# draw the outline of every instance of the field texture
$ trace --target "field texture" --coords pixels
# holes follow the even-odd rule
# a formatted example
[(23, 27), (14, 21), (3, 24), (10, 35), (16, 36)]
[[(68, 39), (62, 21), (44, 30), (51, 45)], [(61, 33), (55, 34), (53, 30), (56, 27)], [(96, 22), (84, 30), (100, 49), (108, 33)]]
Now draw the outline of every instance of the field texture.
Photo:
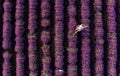
[[(120, 76), (120, 0), (0, 0), (0, 76)], [(76, 27), (81, 24), (86, 24), (88, 27), (79, 32), (73, 37)]]

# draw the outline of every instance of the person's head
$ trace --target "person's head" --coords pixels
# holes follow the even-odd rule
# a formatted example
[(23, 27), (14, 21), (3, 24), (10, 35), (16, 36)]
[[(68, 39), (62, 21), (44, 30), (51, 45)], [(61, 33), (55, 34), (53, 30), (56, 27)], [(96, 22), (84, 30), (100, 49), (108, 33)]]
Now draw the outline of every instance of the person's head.
[(89, 26), (85, 24), (81, 24), (81, 25), (83, 28), (87, 28)]

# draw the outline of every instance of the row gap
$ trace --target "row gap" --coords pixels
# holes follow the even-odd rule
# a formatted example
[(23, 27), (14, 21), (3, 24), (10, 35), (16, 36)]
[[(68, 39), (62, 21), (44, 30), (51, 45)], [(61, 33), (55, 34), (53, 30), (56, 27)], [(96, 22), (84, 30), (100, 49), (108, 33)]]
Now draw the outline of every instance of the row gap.
[(28, 10), (28, 0), (25, 0), (25, 4), (24, 2), (25, 8), (24, 14), (25, 18), (24, 16), (25, 24), (24, 29), (25, 29), (23, 37), (24, 39), (23, 43), (24, 41), (24, 46), (26, 47), (24, 47), (25, 61), (24, 65), (25, 69), (25, 76), (29, 76), (29, 63), (28, 58), (29, 60), (28, 55), (28, 13), (29, 15)]
[(94, 7), (93, 3), (94, 5), (94, 0), (90, 0), (90, 5), (89, 3), (90, 9), (90, 42), (91, 40), (90, 45), (91, 50), (90, 55), (91, 58), (90, 59), (91, 62), (90, 62), (91, 76), (95, 76), (95, 65), (94, 67), (95, 63), (95, 42), (94, 29), (95, 28), (94, 25), (95, 27), (94, 22)]
[(117, 25), (116, 23), (117, 33), (117, 55), (118, 53), (117, 58), (117, 63), (116, 67), (117, 71), (117, 76), (119, 76), (120, 72), (120, 47), (119, 49), (120, 45), (120, 15), (119, 17), (120, 11), (119, 12), (120, 8), (120, 3), (119, 5), (120, 1), (120, 0), (116, 0), (116, 10), (115, 8), (116, 12), (116, 21)]
[(54, 29), (55, 25), (54, 27), (55, 23), (54, 14), (55, 14), (54, 9), (54, 0), (50, 0), (50, 8), (51, 6), (50, 13), (50, 24), (51, 22), (49, 29), (51, 38), (50, 43), (50, 53), (51, 61), (50, 68), (52, 71), (52, 76), (56, 75), (55, 74), (54, 72), (55, 68), (55, 49), (54, 51), (55, 47), (54, 42), (54, 38), (55, 32), (54, 34)]
[(38, 61), (38, 75), (40, 76), (41, 75), (42, 65), (42, 57), (43, 55), (41, 47), (42, 47), (41, 34), (42, 30), (41, 23), (41, 10), (40, 5), (41, 7), (41, 2), (42, 1), (38, 0), (38, 4), (37, 8), (38, 6), (37, 11), (37, 15), (38, 17), (37, 22), (38, 26), (37, 31), (38, 36), (37, 40), (37, 44), (38, 48), (37, 46), (38, 50), (38, 57), (37, 55), (38, 59), (37, 57)]
[(67, 8), (68, 4), (68, 0), (65, 0), (64, 3), (64, 22), (63, 20), (64, 26), (64, 31), (63, 29), (64, 35), (64, 39), (63, 42), (64, 40), (63, 47), (64, 45), (64, 50), (63, 54), (64, 56), (63, 62), (64, 62), (63, 68), (65, 72), (64, 71), (64, 76), (65, 76), (69, 75), (67, 74), (68, 68), (67, 69), (68, 63), (68, 53), (67, 49), (68, 45), (68, 41), (67, 34), (68, 36), (67, 32), (68, 33), (67, 29), (68, 31), (68, 12)]
[(11, 29), (12, 27), (12, 30), (11, 35), (12, 33), (11, 40), (12, 45), (11, 43), (12, 46), (12, 50), (11, 48), (10, 52), (12, 55), (11, 61), (12, 63), (12, 67), (11, 72), (13, 76), (17, 75), (16, 74), (16, 53), (14, 49), (16, 41), (15, 43), (15, 36), (16, 38), (15, 33), (15, 15), (16, 7), (15, 9), (16, 4), (16, 0), (12, 0), (14, 1), (11, 1), (12, 5), (12, 13), (11, 11), (12, 19), (11, 17), (12, 20), (11, 25), (12, 25)]
[[(82, 46), (81, 41), (82, 38), (80, 33), (78, 33), (77, 38), (77, 46), (78, 50), (77, 57), (77, 70), (78, 76), (82, 76), (81, 70), (82, 72), (82, 68), (81, 65), (82, 67), (81, 57), (82, 59), (81, 54), (81, 44)], [(81, 17), (81, 9), (80, 11), (81, 5), (81, 1), (80, 0), (76, 0), (76, 4), (77, 12), (76, 18), (77, 20), (77, 24), (80, 25), (81, 23), (81, 19), (80, 21)]]
[[(0, 2), (0, 50), (1, 48), (0, 53), (0, 70), (4, 70), (2, 68), (3, 59), (2, 55), (3, 51), (2, 46), (2, 39), (3, 41), (2, 37), (3, 33), (2, 31), (3, 25), (2, 27), (3, 23), (2, 20), (4, 19), (2, 18), (3, 12), (3, 4), (2, 0)], [(0, 71), (0, 76), (2, 76), (2, 71)]]
[(102, 9), (103, 16), (102, 14), (103, 21), (103, 25), (104, 33), (103, 39), (104, 37), (104, 58), (103, 56), (104, 63), (103, 61), (104, 65), (104, 75), (107, 76), (107, 64), (108, 50), (108, 46), (107, 33), (108, 30), (107, 25), (107, 13), (106, 9), (107, 11), (106, 1), (104, 0), (102, 0), (102, 7), (103, 11)]

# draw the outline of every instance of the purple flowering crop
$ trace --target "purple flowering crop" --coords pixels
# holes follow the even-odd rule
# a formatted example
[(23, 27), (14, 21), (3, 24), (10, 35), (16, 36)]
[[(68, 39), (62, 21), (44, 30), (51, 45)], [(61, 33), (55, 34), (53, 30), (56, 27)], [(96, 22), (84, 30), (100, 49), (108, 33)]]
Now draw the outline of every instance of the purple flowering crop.
[[(77, 57), (77, 51), (78, 51), (76, 47), (76, 42), (77, 38), (75, 36), (73, 39), (72, 34), (74, 33), (74, 29), (76, 28), (77, 23), (76, 22), (76, 18), (75, 20), (76, 13), (75, 0), (69, 0), (68, 11), (69, 20), (67, 21), (69, 21), (68, 24), (68, 64), (69, 62), (68, 67), (68, 76), (77, 76), (77, 65), (76, 67), (77, 59), (76, 61)], [(71, 28), (72, 27), (74, 28)]]
[(64, 28), (63, 21), (64, 17), (63, 13), (64, 7), (63, 6), (64, 0), (55, 0), (55, 76), (63, 76), (64, 72), (65, 71), (62, 72), (58, 70), (63, 70), (63, 50), (64, 52), (63, 47), (63, 37), (64, 39), (63, 34), (63, 26)]
[(2, 72), (3, 76), (12, 76), (11, 73), (12, 75), (11, 70), (12, 68), (10, 60), (11, 60), (12, 54), (9, 52), (12, 47), (11, 45), (12, 43), (11, 44), (12, 30), (12, 23), (11, 25), (12, 17), (12, 5), (11, 1), (9, 1), (5, 0), (4, 4), (3, 5), (4, 9), (3, 20), (3, 39), (2, 44), (3, 42), (2, 46), (4, 50), (3, 57), (4, 61), (2, 67), (3, 65), (3, 71)]
[(41, 49), (42, 49), (43, 54), (42, 61), (43, 67), (42, 72), (42, 76), (46, 76), (47, 74), (47, 76), (51, 76), (51, 72), (50, 67), (51, 60), (49, 52), (50, 47), (49, 47), (48, 43), (50, 39), (50, 35), (49, 31), (42, 31), (41, 35), (41, 39), (42, 43), (43, 44)]
[(89, 5), (89, 0), (81, 0), (81, 15), (82, 17), (81, 22), (86, 25), (88, 25), (88, 28), (84, 31), (86, 32), (82, 31), (82, 45), (81, 49), (82, 53), (82, 76), (90, 76), (91, 71), (90, 70), (90, 36), (89, 23), (90, 22), (89, 19), (90, 14)]
[(41, 18), (42, 16), (41, 23), (41, 27), (42, 25), (44, 29), (45, 27), (45, 30), (42, 30), (41, 36), (42, 46), (41, 48), (43, 53), (42, 60), (42, 65), (43, 67), (41, 72), (41, 76), (53, 76), (51, 74), (52, 72), (50, 68), (51, 61), (50, 54), (50, 47), (48, 43), (49, 43), (50, 39), (50, 34), (49, 30), (48, 32), (46, 28), (49, 26), (50, 26), (50, 18), (49, 20), (50, 14), (50, 1), (48, 0), (42, 0), (41, 5)]
[(107, 3), (107, 20), (108, 30), (107, 34), (108, 44), (108, 66), (107, 70), (108, 76), (116, 76), (117, 75), (116, 71), (117, 72), (115, 68), (116, 68), (117, 54), (117, 45), (116, 30), (116, 24), (115, 17), (116, 19), (115, 11), (114, 6), (115, 8), (115, 1), (113, 0), (108, 0)]
[(119, 44), (120, 46), (119, 34), (120, 28), (119, 24), (120, 20), (120, 0), (2, 0), (0, 3), (0, 71), (0, 76), (120, 76), (120, 49)]
[(94, 32), (96, 40), (95, 43), (96, 47), (95, 45), (95, 56), (96, 60), (95, 65), (95, 75), (98, 76), (103, 76), (104, 71), (103, 58), (103, 53), (104, 55), (103, 51), (104, 53), (103, 44), (104, 44), (103, 35), (104, 35), (103, 32), (104, 34), (103, 29), (102, 15), (101, 10), (102, 12), (102, 0), (95, 0), (94, 2), (95, 16), (95, 21), (94, 25), (95, 23), (95, 28)]
[(16, 57), (16, 75), (19, 76), (24, 76), (25, 75), (24, 70), (24, 62), (25, 58), (24, 57), (24, 52), (23, 54), (24, 50), (24, 44), (23, 39), (24, 27), (25, 23), (24, 25), (25, 21), (24, 23), (24, 16), (23, 18), (24, 14), (24, 8), (25, 4), (24, 6), (24, 0), (17, 0), (16, 3), (17, 4), (16, 7), (16, 14), (15, 15), (16, 19), (16, 23), (14, 24), (16, 24), (15, 29), (16, 38), (14, 39), (16, 40), (15, 51), (17, 52)]
[(28, 21), (29, 19), (28, 26), (29, 33), (28, 36), (28, 42), (29, 46), (28, 47), (28, 51), (29, 65), (29, 69), (30, 71), (29, 76), (34, 76), (32, 75), (37, 76), (38, 74), (38, 67), (36, 66), (38, 66), (37, 62), (37, 58), (36, 54), (37, 50), (37, 40), (36, 42), (37, 38), (37, 35), (35, 31), (37, 28), (37, 20), (36, 22), (37, 16), (37, 11), (36, 13), (37, 5), (37, 0), (29, 0), (29, 17)]

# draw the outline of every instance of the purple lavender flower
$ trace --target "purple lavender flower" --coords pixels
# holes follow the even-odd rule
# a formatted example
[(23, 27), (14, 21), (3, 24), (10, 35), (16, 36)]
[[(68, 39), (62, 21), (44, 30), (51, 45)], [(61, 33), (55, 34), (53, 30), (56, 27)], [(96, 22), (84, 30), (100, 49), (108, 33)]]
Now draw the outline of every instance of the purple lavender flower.
[(63, 76), (64, 72), (60, 72), (59, 73), (58, 68), (61, 69), (63, 69), (63, 26), (64, 28), (63, 21), (64, 18), (63, 13), (64, 7), (63, 6), (64, 0), (59, 1), (61, 0), (55, 0), (55, 68), (56, 66), (55, 71), (55, 76)]
[(49, 46), (44, 43), (41, 48), (43, 51), (44, 49), (43, 54), (45, 55), (49, 55), (49, 52), (50, 46)]
[(46, 70), (42, 71), (42, 72), (41, 76), (52, 76), (51, 73), (51, 71)]
[(76, 47), (76, 42), (77, 38), (76, 37), (72, 38), (73, 34), (75, 31), (76, 25), (77, 27), (76, 18), (75, 20), (76, 13), (75, 0), (69, 0), (68, 11), (69, 18), (68, 22), (69, 20), (68, 25), (68, 50), (67, 48), (68, 52), (68, 64), (69, 62), (68, 67), (68, 75), (71, 76), (77, 76), (77, 64), (76, 66), (77, 60), (77, 51), (78, 51)]
[(41, 41), (44, 43), (48, 43), (48, 42), (50, 39), (50, 35), (49, 31), (42, 31), (41, 36)]
[(103, 51), (104, 53), (103, 45), (104, 41), (103, 40), (103, 34), (104, 36), (103, 32), (104, 34), (103, 30), (102, 17), (102, 12), (101, 14), (102, 6), (102, 0), (95, 0), (94, 2), (95, 16), (95, 20), (94, 25), (95, 23), (95, 28), (94, 32), (96, 40), (95, 43), (96, 47), (95, 45), (95, 55), (96, 59), (95, 66), (95, 74), (97, 75), (101, 75), (102, 76), (103, 74), (104, 69), (103, 60)]
[[(47, 70), (49, 73), (46, 74), (49, 76), (51, 76), (50, 70), (51, 72), (50, 67), (51, 60), (50, 56), (49, 52), (50, 54), (49, 49), (49, 45), (47, 44), (49, 41), (50, 37), (49, 36), (49, 32), (47, 31), (43, 31), (41, 38), (42, 42), (43, 42), (42, 49), (43, 53), (42, 62), (43, 67), (42, 71), (42, 75), (45, 75)], [(47, 41), (47, 39), (48, 39), (48, 40)]]
[[(42, 71), (41, 76), (51, 76), (51, 72), (50, 65), (51, 61), (49, 49), (50, 47), (48, 44), (48, 43), (50, 39), (50, 32), (46, 30), (44, 30), (43, 32), (42, 30), (41, 37), (42, 44), (43, 44), (41, 48), (42, 48), (43, 54), (42, 62), (43, 66), (43, 67)], [(45, 28), (50, 25), (50, 18), (49, 20), (50, 12), (50, 4), (49, 0), (42, 0), (41, 3), (41, 15), (42, 19), (41, 22), (41, 26), (43, 26)]]
[(116, 76), (117, 75), (116, 71), (116, 67), (117, 55), (117, 45), (116, 30), (116, 26), (115, 17), (116, 19), (115, 10), (115, 0), (108, 0), (107, 3), (107, 18), (108, 30), (108, 34), (107, 32), (108, 36), (107, 34), (108, 38), (108, 51), (109, 49), (108, 54), (108, 66), (107, 70), (108, 76)]
[(69, 46), (68, 51), (68, 57), (69, 57), (68, 61), (70, 64), (71, 65), (76, 65), (77, 59), (77, 52), (74, 51), (77, 51), (77, 48), (70, 48)]
[(11, 10), (12, 6), (12, 3), (9, 1), (4, 1), (4, 6), (3, 4), (4, 10), (4, 11), (9, 12), (11, 12), (12, 8)]
[(11, 73), (12, 65), (11, 67), (11, 62), (10, 61), (12, 56), (11, 53), (10, 53), (7, 51), (5, 51), (3, 55), (4, 60), (3, 67), (3, 73), (2, 71), (3, 75), (4, 76), (11, 76), (12, 74)]
[(46, 27), (50, 25), (50, 19), (49, 21), (50, 11), (50, 5), (49, 0), (42, 0), (41, 3), (41, 15), (42, 19), (41, 22), (41, 26)]
[(16, 75), (18, 76), (22, 76), (20, 75), (24, 76), (25, 75), (24, 72), (24, 65), (23, 65), (25, 61), (25, 58), (23, 54), (16, 54)]
[(81, 22), (86, 25), (88, 25), (88, 28), (83, 31), (82, 32), (82, 45), (81, 49), (82, 53), (82, 75), (85, 76), (90, 76), (90, 42), (89, 35), (90, 37), (89, 23), (90, 23), (89, 18), (90, 14), (88, 13), (90, 12), (89, 7), (89, 0), (81, 0), (81, 18), (82, 16)]
[[(50, 76), (53, 75), (51, 73), (50, 66), (51, 60), (50, 56), (46, 56), (44, 55), (42, 59), (42, 63), (43, 67), (41, 74), (41, 76), (47, 76), (45, 75)], [(44, 50), (43, 49), (43, 51), (44, 51)]]
[(37, 58), (36, 53), (32, 54), (34, 53), (30, 53), (29, 56), (29, 66), (30, 72), (34, 72), (33, 71), (37, 74), (38, 74), (37, 70), (38, 72), (38, 68), (37, 64), (38, 66), (37, 62)]
[(68, 65), (68, 76), (77, 76), (77, 66), (75, 65), (70, 65), (72, 64)]
[(12, 67), (12, 66), (10, 61), (12, 56), (10, 52), (9, 54), (10, 49), (12, 48), (11, 43), (12, 45), (11, 41), (12, 33), (12, 23), (11, 25), (12, 19), (12, 5), (11, 1), (9, 1), (5, 0), (3, 4), (4, 9), (3, 20), (3, 39), (2, 44), (3, 42), (2, 46), (4, 50), (3, 57), (4, 60), (3, 65), (3, 72), (2, 70), (3, 76), (12, 76), (11, 72), (12, 73), (11, 71)]
[[(41, 48), (43, 52), (42, 65), (43, 65), (42, 74), (42, 75), (46, 75), (51, 76), (50, 70), (51, 72), (50, 67), (51, 59), (49, 54), (50, 52), (49, 51), (50, 45), (49, 47), (48, 43), (50, 39), (50, 32), (46, 30), (44, 30), (43, 32), (42, 30), (41, 37), (42, 44), (43, 44)], [(48, 71), (48, 73), (45, 72)]]
[(37, 76), (38, 75), (38, 71), (37, 58), (36, 52), (37, 48), (37, 36), (35, 30), (36, 32), (37, 26), (37, 20), (36, 22), (37, 18), (37, 9), (36, 11), (37, 7), (37, 3), (38, 5), (37, 0), (29, 0), (29, 18), (28, 27), (29, 31), (28, 38), (28, 45), (29, 43), (28, 49), (29, 63), (29, 68), (30, 72), (29, 75), (31, 76), (35, 75), (33, 76)]
[(24, 70), (24, 61), (25, 59), (23, 55), (21, 55), (25, 53), (23, 53), (24, 47), (23, 37), (24, 31), (24, 22), (25, 24), (23, 17), (24, 19), (23, 15), (24, 17), (23, 13), (24, 15), (24, 0), (17, 0), (16, 3), (16, 14), (15, 15), (16, 21), (15, 25), (16, 23), (15, 30), (16, 37), (15, 40), (16, 40), (15, 51), (17, 52), (16, 57), (16, 75), (19, 76), (24, 76), (25, 75)]

